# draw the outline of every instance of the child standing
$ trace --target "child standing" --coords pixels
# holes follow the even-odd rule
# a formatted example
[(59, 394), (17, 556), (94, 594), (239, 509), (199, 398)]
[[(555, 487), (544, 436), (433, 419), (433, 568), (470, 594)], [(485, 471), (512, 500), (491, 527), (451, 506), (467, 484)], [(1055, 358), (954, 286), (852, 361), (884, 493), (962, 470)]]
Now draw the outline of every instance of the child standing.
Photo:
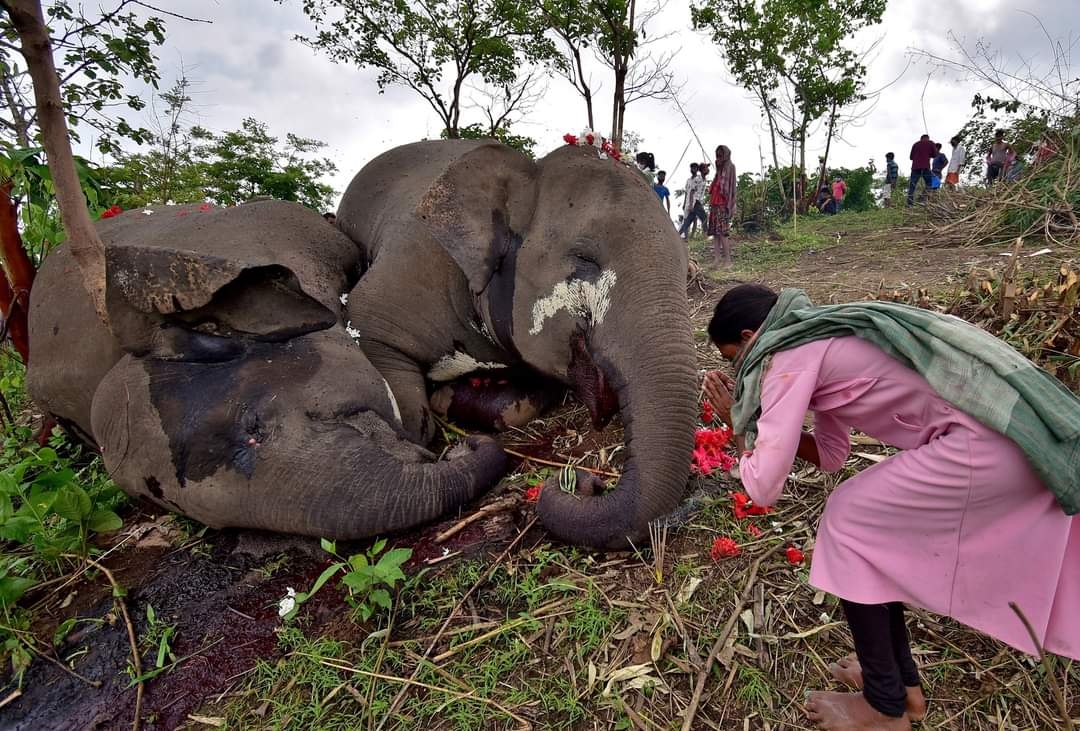
[(898, 165), (895, 161), (893, 151), (886, 153), (886, 168), (885, 181), (883, 187), (883, 199), (884, 207), (891, 207), (893, 194), (898, 178)]

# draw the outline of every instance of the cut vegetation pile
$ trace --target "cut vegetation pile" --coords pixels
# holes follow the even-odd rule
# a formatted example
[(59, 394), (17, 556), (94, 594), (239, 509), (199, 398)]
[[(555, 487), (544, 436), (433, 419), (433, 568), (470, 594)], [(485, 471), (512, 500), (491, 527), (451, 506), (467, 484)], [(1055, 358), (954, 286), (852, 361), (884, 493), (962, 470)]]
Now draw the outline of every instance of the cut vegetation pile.
[(943, 246), (990, 245), (1010, 242), (1018, 238), (1035, 238), (1059, 249), (1080, 250), (1080, 124), (1074, 128), (1062, 133), (1052, 133), (1049, 138), (1053, 148), (1052, 154), (1044, 161), (1030, 165), (1020, 173), (1016, 180), (999, 183), (990, 188), (964, 188), (956, 191), (942, 190), (928, 201), (930, 227), (936, 243)]

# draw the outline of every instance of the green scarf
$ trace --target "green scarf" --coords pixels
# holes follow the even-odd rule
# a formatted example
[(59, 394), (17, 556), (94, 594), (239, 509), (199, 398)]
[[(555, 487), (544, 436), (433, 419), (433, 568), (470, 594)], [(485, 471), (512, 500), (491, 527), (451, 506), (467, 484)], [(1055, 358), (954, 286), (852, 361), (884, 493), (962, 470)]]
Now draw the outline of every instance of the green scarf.
[(760, 413), (762, 380), (773, 353), (825, 338), (854, 335), (872, 342), (922, 375), (942, 398), (990, 428), (1013, 440), (1024, 452), (1032, 466), (1068, 516), (1080, 513), (1080, 400), (1060, 382), (999, 339), (961, 319), (897, 303), (874, 301), (814, 307), (802, 290), (784, 289), (737, 368), (732, 420), (735, 433), (745, 435), (747, 450), (753, 447)]

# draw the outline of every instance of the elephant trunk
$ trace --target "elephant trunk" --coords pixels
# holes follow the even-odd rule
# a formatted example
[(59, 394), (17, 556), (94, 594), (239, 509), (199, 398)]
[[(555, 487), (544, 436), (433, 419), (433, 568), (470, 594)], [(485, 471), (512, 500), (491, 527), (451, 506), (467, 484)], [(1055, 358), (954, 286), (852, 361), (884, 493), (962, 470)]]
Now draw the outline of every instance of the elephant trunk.
[[(553, 535), (564, 541), (606, 549), (627, 549), (632, 545), (640, 547), (648, 541), (648, 523), (675, 510), (686, 490), (694, 438), (697, 378), (686, 297), (664, 295), (676, 288), (658, 286), (628, 287), (627, 292), (649, 291), (648, 296), (624, 296), (614, 301), (608, 318), (588, 336), (588, 348), (598, 380), (615, 394), (624, 427), (627, 459), (616, 488), (604, 494), (589, 494), (588, 486), (599, 482), (578, 472), (576, 492), (562, 490), (558, 477), (547, 481), (537, 507), (542, 522)], [(576, 385), (577, 390), (592, 393), (598, 389)], [(577, 373), (589, 370), (579, 366)]]
[[(378, 439), (363, 438), (358, 443), (356, 434), (344, 434), (328, 442), (347, 445), (336, 455), (327, 454), (325, 460), (317, 457), (310, 464), (336, 464), (340, 467), (313, 474), (294, 491), (298, 499), (290, 506), (275, 505), (272, 525), (259, 526), (274, 530), (296, 532), (335, 539), (358, 539), (405, 529), (444, 517), (499, 481), (506, 468), (506, 455), (495, 441), (486, 437), (471, 437), (447, 459), (431, 461), (432, 455), (406, 442), (386, 443), (397, 436)], [(352, 431), (352, 427), (340, 426), (342, 430)]]

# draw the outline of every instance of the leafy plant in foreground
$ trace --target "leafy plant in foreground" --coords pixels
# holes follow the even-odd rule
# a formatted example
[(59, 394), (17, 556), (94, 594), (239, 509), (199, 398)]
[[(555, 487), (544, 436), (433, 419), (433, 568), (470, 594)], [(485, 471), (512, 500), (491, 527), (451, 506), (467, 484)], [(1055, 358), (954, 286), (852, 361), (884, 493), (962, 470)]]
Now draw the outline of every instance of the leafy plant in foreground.
[(386, 539), (380, 539), (365, 552), (357, 553), (345, 558), (338, 553), (335, 542), (322, 538), (321, 545), (324, 550), (339, 559), (324, 570), (308, 592), (291, 592), (281, 602), (281, 615), (287, 621), (295, 617), (301, 605), (312, 597), (330, 579), (342, 571), (346, 571), (340, 582), (348, 591), (346, 601), (354, 608), (356, 617), (366, 622), (380, 609), (390, 609), (392, 605), (391, 593), (400, 581), (406, 578), (400, 567), (412, 556), (412, 550), (405, 548), (396, 548), (383, 553), (387, 543)]

